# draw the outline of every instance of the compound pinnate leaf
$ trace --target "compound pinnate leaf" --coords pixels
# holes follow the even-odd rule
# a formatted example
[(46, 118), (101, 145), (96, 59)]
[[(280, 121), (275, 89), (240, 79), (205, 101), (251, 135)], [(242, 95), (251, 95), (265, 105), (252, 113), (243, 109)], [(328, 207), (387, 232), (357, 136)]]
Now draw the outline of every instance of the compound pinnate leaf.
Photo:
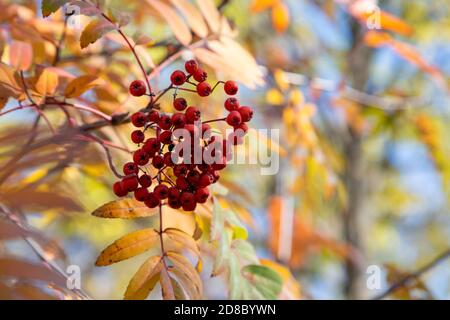
[(177, 253), (173, 252), (168, 252), (167, 255), (173, 266), (169, 271), (174, 274), (183, 288), (192, 300), (201, 299), (203, 290), (203, 285), (200, 277), (198, 273), (187, 258)]
[(96, 266), (105, 266), (130, 258), (142, 253), (152, 248), (159, 240), (159, 234), (153, 229), (149, 228), (133, 232), (117, 240), (102, 251), (96, 262)]
[(153, 256), (146, 260), (141, 266), (130, 281), (124, 295), (124, 299), (129, 300), (141, 300), (145, 299), (160, 279), (160, 273), (163, 267), (163, 264), (160, 256)]
[(92, 215), (99, 217), (106, 218), (115, 218), (132, 219), (142, 217), (148, 217), (156, 214), (157, 210), (149, 208), (142, 203), (134, 199), (128, 198), (118, 200), (106, 203), (99, 208), (92, 212)]

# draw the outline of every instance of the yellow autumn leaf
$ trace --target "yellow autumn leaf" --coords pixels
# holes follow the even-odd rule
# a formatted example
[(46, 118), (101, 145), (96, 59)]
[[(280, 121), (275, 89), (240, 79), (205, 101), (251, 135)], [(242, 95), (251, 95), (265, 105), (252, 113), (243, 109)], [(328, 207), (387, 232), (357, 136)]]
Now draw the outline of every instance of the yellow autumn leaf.
[(144, 262), (138, 270), (130, 281), (124, 295), (124, 299), (129, 300), (141, 300), (145, 299), (154, 287), (158, 281), (160, 277), (160, 272), (163, 266), (162, 260), (160, 256), (152, 256)]
[(98, 208), (91, 214), (97, 217), (108, 218), (115, 218), (132, 219), (140, 217), (148, 217), (153, 215), (157, 213), (157, 209), (151, 209), (144, 205), (143, 203), (131, 198), (123, 198), (125, 199), (116, 200), (105, 204)]
[(167, 256), (172, 263), (174, 268), (168, 270), (176, 276), (179, 281), (181, 285), (189, 295), (192, 300), (201, 299), (203, 290), (203, 286), (202, 281), (197, 271), (191, 264), (189, 260), (183, 256), (177, 253), (173, 252), (167, 252)]
[(133, 257), (150, 249), (159, 242), (159, 235), (153, 228), (149, 228), (133, 232), (117, 240), (102, 251), (96, 262), (96, 266), (105, 266)]
[(289, 10), (286, 4), (282, 2), (278, 2), (272, 9), (272, 24), (275, 29), (278, 33), (282, 33), (286, 31), (289, 25), (290, 19), (289, 14)]
[(54, 72), (47, 68), (42, 71), (42, 72), (38, 78), (37, 83), (36, 81), (35, 88), (38, 93), (39, 93), (43, 96), (49, 96), (53, 95), (58, 85), (58, 75)]
[(279, 90), (275, 88), (270, 88), (266, 93), (266, 102), (271, 105), (279, 106), (283, 104), (284, 100), (284, 96), (283, 95)]
[(196, 242), (190, 235), (181, 230), (174, 228), (167, 228), (169, 229), (165, 229), (163, 233), (168, 236), (169, 243), (172, 242), (172, 245), (177, 246), (182, 249), (187, 249), (194, 253), (195, 254), (200, 258), (200, 251)]
[(77, 97), (81, 95), (86, 91), (98, 85), (100, 85), (100, 82), (96, 76), (88, 75), (84, 75), (72, 80), (67, 86), (65, 90), (64, 95), (66, 98), (70, 98)]

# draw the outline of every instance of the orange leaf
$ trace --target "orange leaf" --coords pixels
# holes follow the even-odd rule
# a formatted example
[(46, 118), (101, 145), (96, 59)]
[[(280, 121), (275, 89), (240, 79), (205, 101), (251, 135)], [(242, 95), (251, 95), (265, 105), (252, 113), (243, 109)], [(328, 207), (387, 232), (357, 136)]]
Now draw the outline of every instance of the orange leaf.
[(289, 17), (289, 11), (287, 5), (282, 2), (277, 3), (272, 9), (272, 23), (275, 29), (278, 33), (282, 33), (285, 32), (289, 25), (290, 18)]
[(32, 48), (31, 44), (21, 41), (13, 40), (11, 44), (9, 53), (10, 57), (10, 63), (17, 69), (23, 70), (27, 70), (31, 66), (33, 53), (32, 52)]

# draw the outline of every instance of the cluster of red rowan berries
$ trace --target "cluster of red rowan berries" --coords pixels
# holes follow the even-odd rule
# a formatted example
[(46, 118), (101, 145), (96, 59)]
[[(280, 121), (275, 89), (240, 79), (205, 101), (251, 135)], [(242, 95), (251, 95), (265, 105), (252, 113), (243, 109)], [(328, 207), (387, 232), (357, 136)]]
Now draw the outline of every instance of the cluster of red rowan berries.
[[(238, 91), (238, 86), (234, 81), (218, 82), (213, 88), (207, 81), (207, 73), (199, 67), (195, 60), (190, 60), (185, 63), (185, 72), (181, 70), (174, 71), (170, 77), (171, 85), (162, 94), (172, 89), (176, 90), (174, 95), (173, 106), (176, 112), (172, 114), (166, 114), (153, 109), (134, 113), (131, 117), (131, 122), (137, 129), (132, 132), (131, 139), (139, 147), (133, 154), (133, 161), (126, 163), (123, 167), (124, 178), (113, 185), (114, 192), (117, 196), (122, 197), (133, 191), (136, 200), (144, 202), (150, 209), (162, 205), (167, 205), (175, 209), (181, 208), (186, 211), (191, 211), (195, 209), (197, 204), (206, 202), (210, 194), (208, 186), (218, 181), (221, 171), (232, 157), (231, 146), (242, 143), (243, 136), (247, 133), (248, 127), (246, 123), (252, 119), (253, 113), (252, 108), (245, 106), (240, 106), (239, 101), (233, 97), (226, 99), (224, 106), (228, 113), (225, 118), (210, 120), (201, 124), (201, 112), (196, 106), (189, 106), (185, 98), (177, 97), (176, 91), (181, 90), (196, 92), (200, 97), (205, 97), (211, 94), (218, 84), (224, 84), (224, 90), (227, 95), (234, 96)], [(215, 162), (207, 161), (203, 158), (199, 161), (195, 161), (193, 154), (183, 156), (183, 150), (176, 152), (176, 146), (183, 140), (173, 134), (177, 129), (184, 129), (190, 137), (199, 136), (198, 140), (192, 138), (189, 146), (192, 152), (198, 145), (203, 155), (207, 150), (214, 158)], [(216, 135), (211, 135), (210, 122), (224, 121), (235, 129), (226, 140)], [(142, 96), (146, 94), (146, 87), (144, 81), (136, 80), (130, 84), (129, 91), (134, 96)], [(156, 132), (153, 137), (146, 138), (146, 134), (150, 129)], [(152, 177), (149, 173), (149, 167), (155, 168), (158, 172)], [(180, 88), (185, 84), (195, 86), (195, 90)]]

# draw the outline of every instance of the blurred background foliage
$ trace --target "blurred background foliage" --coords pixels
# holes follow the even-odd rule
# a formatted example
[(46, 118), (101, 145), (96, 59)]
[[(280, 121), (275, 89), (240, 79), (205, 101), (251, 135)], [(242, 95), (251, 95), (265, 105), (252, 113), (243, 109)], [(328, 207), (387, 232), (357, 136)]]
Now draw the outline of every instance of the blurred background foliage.
[[(241, 47), (216, 45), (225, 53), (219, 57), (198, 49), (195, 43), (203, 41), (197, 35), (183, 46), (190, 47), (161, 68), (152, 81), (157, 89), (165, 88), (164, 79), (186, 59), (195, 56), (220, 80), (225, 75), (243, 83), (241, 101), (255, 108), (256, 128), (281, 129), (279, 146), (272, 145), (280, 155), (280, 171), (274, 176), (260, 176), (258, 165), (234, 165), (226, 169), (224, 185), (231, 191), (226, 201), (243, 222), (260, 258), (279, 262), (274, 268), (289, 267), (296, 280), (283, 268), (286, 298), (321, 299), (370, 298), (382, 293), (389, 285), (430, 262), (450, 247), (450, 144), (448, 82), (450, 71), (450, 2), (443, 0), (379, 0), (381, 30), (367, 29), (375, 1), (327, 0), (227, 0), (214, 2), (229, 23), (229, 33)], [(89, 213), (114, 198), (111, 189), (113, 179), (102, 148), (94, 142), (62, 139), (16, 159), (37, 116), (29, 110), (19, 110), (0, 116), (0, 201), (2, 209), (37, 234), (34, 238), (44, 250), (45, 257), (63, 266), (73, 264), (81, 266), (83, 288), (92, 298), (109, 299), (121, 298), (130, 276), (143, 260), (139, 257), (107, 268), (94, 267), (95, 258), (104, 247), (126, 233), (149, 225), (147, 218), (132, 221), (100, 220)], [(83, 51), (79, 45), (80, 31), (68, 28), (59, 54), (55, 45), (64, 30), (63, 17), (60, 10), (43, 21), (39, 1), (4, 1), (0, 2), (2, 63), (13, 65), (18, 59), (14, 54), (32, 51), (32, 65), (51, 65), (58, 54), (55, 70), (62, 84), (70, 79), (62, 70), (78, 75), (94, 75), (99, 83), (77, 99), (107, 115), (136, 111), (145, 106), (146, 99), (128, 97), (127, 84), (140, 75), (131, 55), (112, 32)], [(185, 38), (146, 2), (111, 0), (103, 4), (113, 16), (130, 21), (122, 30), (141, 44), (138, 52), (150, 70), (181, 50)], [(450, 261), (444, 260), (412, 283), (397, 290), (389, 297), (404, 299), (427, 298), (450, 299)], [(2, 235), (14, 222), (2, 221), (0, 227), (1, 252), (39, 263), (39, 258), (27, 242)], [(206, 271), (202, 273), (207, 298), (227, 298), (227, 284), (221, 277), (210, 278)], [(127, 125), (102, 128), (102, 136), (126, 150), (132, 147), (127, 141), (130, 129)], [(382, 271), (382, 287), (378, 290), (368, 290), (366, 268), (376, 264)], [(222, 96), (218, 94), (198, 104), (212, 117), (220, 113)], [(24, 281), (15, 283), (21, 298), (36, 298), (32, 282)], [(45, 111), (54, 127), (63, 126), (66, 120), (60, 110), (50, 109)], [(114, 161), (119, 166), (127, 160), (128, 153), (116, 148), (111, 150)], [(74, 116), (79, 123), (93, 122), (97, 116), (80, 112)], [(51, 132), (42, 120), (35, 132), (51, 138)], [(13, 100), (3, 98), (3, 112), (16, 105)], [(8, 268), (0, 264), (0, 274), (8, 275)], [(160, 108), (168, 110), (170, 101), (163, 100)], [(23, 42), (31, 44), (31, 49), (22, 49)], [(205, 46), (212, 51), (214, 38)], [(83, 25), (90, 20), (82, 16)]]

